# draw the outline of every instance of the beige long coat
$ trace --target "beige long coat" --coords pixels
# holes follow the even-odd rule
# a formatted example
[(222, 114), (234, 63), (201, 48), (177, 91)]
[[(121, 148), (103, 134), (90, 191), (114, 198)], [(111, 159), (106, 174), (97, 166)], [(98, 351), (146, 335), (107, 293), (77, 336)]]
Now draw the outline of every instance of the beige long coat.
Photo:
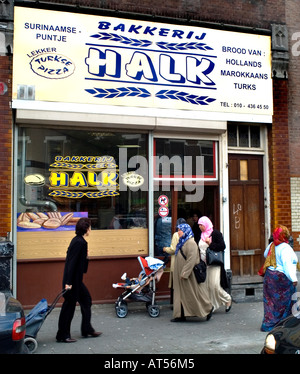
[(178, 232), (175, 232), (172, 237), (171, 243), (170, 247), (166, 247), (165, 246), (164, 251), (172, 256), (169, 257), (171, 258), (170, 267), (170, 274), (168, 287), (171, 288), (173, 287), (173, 277), (175, 258), (175, 253), (176, 247), (178, 243), (179, 239)]
[(181, 317), (181, 304), (183, 307), (185, 317), (193, 316), (202, 317), (206, 317), (210, 312), (212, 308), (206, 283), (202, 283), (198, 284), (194, 275), (193, 268), (200, 260), (198, 247), (193, 238), (189, 238), (181, 248), (186, 257), (185, 261), (179, 250), (175, 258), (173, 281), (174, 292), (173, 313), (173, 317), (177, 318)]

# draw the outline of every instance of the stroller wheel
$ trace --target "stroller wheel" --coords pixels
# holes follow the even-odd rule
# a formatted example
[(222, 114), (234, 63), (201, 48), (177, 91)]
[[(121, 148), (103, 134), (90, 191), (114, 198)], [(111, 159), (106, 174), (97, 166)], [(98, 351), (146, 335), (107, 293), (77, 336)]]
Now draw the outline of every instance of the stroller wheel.
[(154, 318), (158, 317), (160, 313), (160, 309), (159, 309), (158, 305), (149, 305), (148, 308), (148, 312), (150, 316), (150, 317)]
[(25, 344), (29, 352), (30, 353), (34, 353), (36, 350), (38, 346), (37, 340), (32, 337), (26, 337), (24, 341)]
[(128, 308), (127, 303), (123, 302), (118, 305), (116, 305), (115, 309), (116, 311), (116, 315), (120, 318), (125, 318), (127, 316), (128, 312)]

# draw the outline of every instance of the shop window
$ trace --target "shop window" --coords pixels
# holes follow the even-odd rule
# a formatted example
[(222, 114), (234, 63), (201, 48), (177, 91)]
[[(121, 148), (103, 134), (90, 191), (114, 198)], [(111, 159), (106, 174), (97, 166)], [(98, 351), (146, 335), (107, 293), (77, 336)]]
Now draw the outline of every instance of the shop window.
[[(60, 231), (74, 229), (74, 225), (80, 216), (88, 216), (92, 221), (92, 229), (118, 229), (147, 228), (147, 186), (142, 187), (143, 181), (147, 184), (147, 178), (137, 172), (140, 165), (136, 162), (131, 162), (137, 156), (142, 156), (147, 163), (147, 135), (143, 134), (93, 131), (51, 129), (39, 128), (20, 128), (19, 133), (18, 166), (18, 231), (45, 231), (51, 228)], [(57, 218), (57, 228), (53, 219), (53, 228), (43, 222), (47, 217)], [(128, 175), (129, 181), (127, 185), (123, 183), (121, 189), (120, 173)], [(122, 171), (120, 167), (121, 161), (123, 166)]]
[(64, 145), (67, 141), (67, 140), (66, 136), (46, 136), (44, 140), (44, 142), (46, 146), (46, 159), (48, 164), (51, 164), (57, 155), (63, 155), (64, 153)]
[[(156, 138), (154, 142), (155, 169), (155, 177), (162, 178), (174, 177), (181, 178), (185, 177), (196, 178), (210, 178), (217, 179), (216, 168), (216, 143), (210, 140), (176, 139), (170, 139)], [(196, 160), (197, 156), (203, 156), (203, 161), (200, 168), (200, 160), (198, 164)]]
[(260, 126), (252, 125), (246, 125), (228, 124), (228, 146), (231, 147), (255, 148), (261, 148), (260, 131)]

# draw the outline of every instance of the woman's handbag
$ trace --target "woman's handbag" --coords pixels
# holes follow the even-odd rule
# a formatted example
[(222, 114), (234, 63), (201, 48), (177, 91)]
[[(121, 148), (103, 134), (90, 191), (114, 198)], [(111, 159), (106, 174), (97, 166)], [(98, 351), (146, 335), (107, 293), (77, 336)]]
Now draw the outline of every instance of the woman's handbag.
[[(207, 267), (204, 261), (202, 260), (201, 259), (201, 254), (200, 256), (200, 262), (194, 266), (193, 271), (195, 275), (196, 279), (198, 283), (202, 283), (205, 282), (206, 278), (206, 271)], [(184, 259), (186, 260), (186, 257), (183, 252), (181, 248), (180, 247), (180, 251)]]
[(219, 266), (224, 264), (223, 255), (223, 251), (217, 252), (214, 251), (209, 248), (207, 248), (206, 253), (206, 261), (207, 265), (217, 265)]
[(202, 260), (200, 260), (200, 263), (194, 266), (193, 270), (197, 281), (198, 283), (202, 283), (205, 282), (206, 278), (206, 269), (207, 267), (204, 261)]

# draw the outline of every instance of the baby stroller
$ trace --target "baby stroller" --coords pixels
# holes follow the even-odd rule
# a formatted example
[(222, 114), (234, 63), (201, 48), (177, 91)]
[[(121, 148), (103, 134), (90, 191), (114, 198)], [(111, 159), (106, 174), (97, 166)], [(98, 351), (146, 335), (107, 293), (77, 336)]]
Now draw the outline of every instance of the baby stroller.
[(125, 318), (128, 313), (127, 299), (134, 301), (145, 302), (147, 310), (151, 318), (155, 318), (159, 316), (160, 310), (158, 306), (155, 302), (156, 284), (160, 279), (163, 273), (163, 269), (168, 261), (167, 256), (164, 261), (149, 256), (149, 257), (144, 258), (140, 256), (138, 258), (142, 270), (137, 278), (128, 278), (125, 272), (121, 278), (125, 283), (116, 283), (112, 285), (115, 288), (123, 288), (125, 290), (118, 298), (115, 304), (116, 315), (120, 318)]
[(24, 342), (28, 349), (29, 353), (33, 353), (37, 350), (38, 344), (36, 338), (37, 334), (40, 329), (46, 318), (52, 311), (56, 305), (58, 301), (64, 294), (68, 290), (62, 290), (57, 296), (51, 305), (49, 306), (46, 299), (42, 299), (29, 313), (26, 317), (26, 331), (25, 338)]

